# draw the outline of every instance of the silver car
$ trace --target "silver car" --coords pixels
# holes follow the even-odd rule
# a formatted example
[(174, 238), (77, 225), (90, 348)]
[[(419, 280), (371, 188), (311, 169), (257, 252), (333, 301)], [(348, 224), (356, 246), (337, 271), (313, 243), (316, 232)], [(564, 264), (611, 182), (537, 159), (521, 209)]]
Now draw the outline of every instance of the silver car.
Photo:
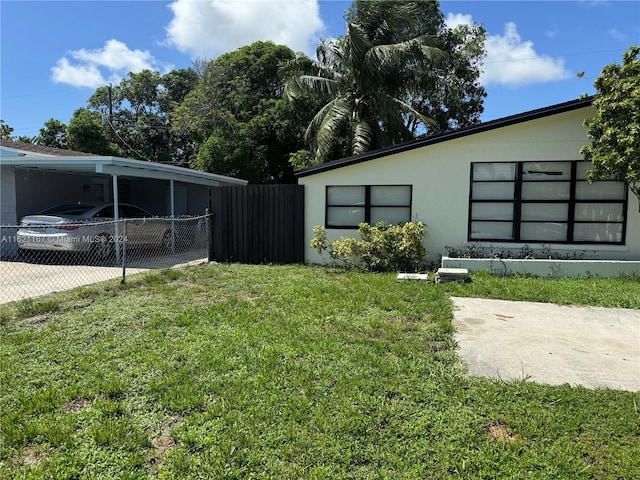
[(169, 219), (156, 217), (142, 208), (128, 204), (119, 204), (119, 222), (115, 222), (113, 205), (102, 203), (80, 203), (58, 205), (34, 215), (25, 216), (21, 219), (17, 233), (17, 243), (20, 250), (39, 251), (58, 251), (91, 252), (97, 259), (108, 259), (114, 254), (116, 245), (121, 245), (126, 242), (127, 247), (146, 246), (151, 245), (170, 248), (174, 240), (171, 235), (171, 223)]

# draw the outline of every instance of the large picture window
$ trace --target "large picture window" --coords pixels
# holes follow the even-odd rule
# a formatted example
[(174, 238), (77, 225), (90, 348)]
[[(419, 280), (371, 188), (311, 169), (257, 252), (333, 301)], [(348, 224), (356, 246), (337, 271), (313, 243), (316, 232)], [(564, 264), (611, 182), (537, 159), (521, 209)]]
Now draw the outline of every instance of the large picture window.
[(586, 173), (591, 167), (590, 163), (581, 161), (567, 162), (531, 162), (473, 163), (471, 167), (471, 181), (469, 227), (468, 238), (472, 240), (557, 243), (572, 243), (623, 244), (625, 239), (627, 199), (627, 188), (623, 183), (612, 181), (602, 181), (592, 184), (586, 182)]
[(411, 185), (368, 185), (364, 186), (326, 186), (326, 218), (325, 225), (329, 228), (358, 228), (359, 224), (365, 222), (372, 225), (382, 221), (391, 224), (397, 224), (411, 221), (411, 207), (412, 189)]

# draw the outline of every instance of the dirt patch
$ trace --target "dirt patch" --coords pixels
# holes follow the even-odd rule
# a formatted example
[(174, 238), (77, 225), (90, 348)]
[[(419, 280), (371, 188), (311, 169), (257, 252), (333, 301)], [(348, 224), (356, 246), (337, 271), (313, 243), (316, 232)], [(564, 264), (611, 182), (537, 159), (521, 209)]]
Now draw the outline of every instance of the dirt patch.
[(52, 451), (52, 447), (46, 447), (38, 445), (31, 445), (33, 446), (28, 446), (21, 450), (20, 454), (13, 458), (12, 464), (15, 468), (20, 465), (33, 466), (37, 465), (47, 458)]
[(74, 413), (82, 410), (88, 406), (90, 402), (84, 398), (77, 398), (67, 402), (64, 408), (64, 411), (70, 413)]
[(39, 314), (25, 318), (19, 321), (18, 325), (24, 328), (34, 327), (38, 327), (43, 325), (47, 323), (50, 319), (50, 315), (46, 313), (42, 314)]
[(238, 298), (243, 301), (250, 303), (250, 304), (255, 306), (257, 300), (260, 300), (262, 297), (262, 295), (253, 295), (253, 296), (247, 293), (242, 293), (238, 295)]
[(504, 441), (511, 442), (516, 441), (517, 435), (511, 432), (507, 425), (503, 422), (497, 421), (499, 422), (493, 422), (486, 426), (486, 430), (488, 437), (493, 440), (498, 441)]
[(163, 461), (168, 452), (177, 445), (171, 436), (171, 432), (182, 425), (183, 421), (183, 417), (172, 417), (162, 426), (160, 435), (152, 439), (151, 442), (154, 448), (154, 455), (147, 463), (147, 468), (153, 469), (158, 467)]

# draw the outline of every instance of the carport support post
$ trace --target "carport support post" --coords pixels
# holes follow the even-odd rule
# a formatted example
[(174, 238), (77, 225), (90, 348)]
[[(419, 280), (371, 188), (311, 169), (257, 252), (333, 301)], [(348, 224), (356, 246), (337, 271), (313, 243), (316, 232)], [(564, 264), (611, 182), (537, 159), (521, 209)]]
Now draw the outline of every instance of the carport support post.
[(115, 239), (113, 239), (115, 242), (115, 254), (116, 264), (120, 263), (120, 240), (119, 217), (119, 209), (118, 180), (118, 176), (112, 173), (113, 187), (113, 205), (115, 224)]

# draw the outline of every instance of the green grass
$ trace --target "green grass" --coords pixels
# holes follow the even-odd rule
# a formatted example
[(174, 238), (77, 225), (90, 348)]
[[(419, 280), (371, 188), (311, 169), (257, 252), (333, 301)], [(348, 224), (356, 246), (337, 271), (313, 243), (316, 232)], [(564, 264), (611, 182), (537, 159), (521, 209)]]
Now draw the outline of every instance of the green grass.
[(453, 295), (510, 300), (545, 302), (563, 305), (583, 305), (622, 308), (640, 309), (640, 276), (623, 277), (610, 279), (597, 277), (572, 279), (566, 278), (548, 278), (529, 276), (498, 277), (485, 272), (478, 272), (473, 277), (473, 282), (462, 284), (448, 284), (447, 289)]
[(123, 286), (114, 282), (0, 307), (0, 478), (51, 479), (94, 478), (144, 479), (275, 478), (435, 478), (640, 478), (640, 396), (634, 393), (603, 389), (592, 391), (580, 387), (539, 385), (524, 381), (506, 382), (466, 377), (454, 349), (449, 295), (484, 297), (640, 308), (640, 279), (547, 280), (523, 277), (499, 278), (477, 274), (472, 283), (439, 285), (395, 281), (395, 275), (375, 275), (316, 267), (213, 265), (139, 275)]

